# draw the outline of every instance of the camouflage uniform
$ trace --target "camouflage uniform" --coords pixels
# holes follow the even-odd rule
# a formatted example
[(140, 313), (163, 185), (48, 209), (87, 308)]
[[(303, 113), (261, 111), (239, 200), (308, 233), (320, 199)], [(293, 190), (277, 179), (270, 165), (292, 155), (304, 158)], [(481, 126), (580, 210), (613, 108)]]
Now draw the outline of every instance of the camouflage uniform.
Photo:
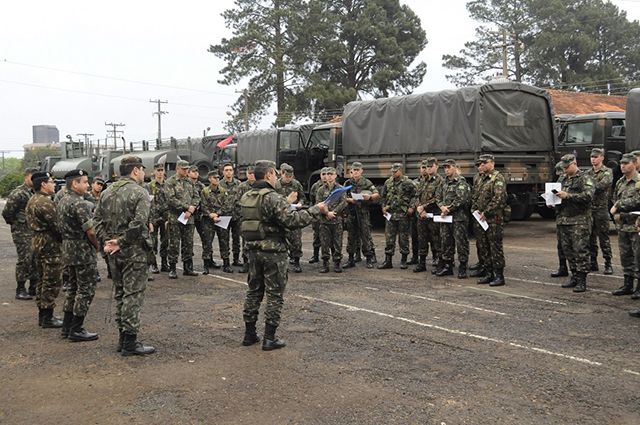
[(230, 236), (232, 240), (232, 249), (234, 260), (234, 262), (238, 260), (241, 250), (241, 226), (242, 216), (240, 211), (239, 202), (241, 196), (239, 188), (241, 182), (235, 178), (230, 182), (221, 177), (219, 185), (227, 192), (233, 206), (232, 213), (232, 218), (228, 228)]
[[(441, 252), (440, 223), (434, 223), (433, 218), (424, 218), (416, 213), (418, 217), (417, 224), (419, 247), (418, 256), (428, 256), (429, 245), (431, 245), (433, 258), (441, 258)], [(437, 198), (444, 180), (442, 176), (436, 174), (432, 177), (427, 176), (421, 179), (416, 194), (414, 203), (416, 207), (422, 206), (427, 214), (440, 215), (440, 210), (437, 204)]]
[[(504, 210), (507, 204), (506, 182), (504, 176), (495, 169), (488, 175), (483, 175), (479, 182), (478, 187), (474, 187), (475, 194), (474, 199), (475, 204), (471, 208), (472, 211), (478, 211), (482, 214), (484, 213), (486, 221), (489, 227), (486, 231), (480, 228), (479, 237), (476, 241), (479, 247), (480, 261), (483, 265), (497, 269), (503, 269), (505, 266), (505, 261), (503, 249)], [(474, 217), (473, 221), (477, 223)]]
[(618, 233), (618, 239), (620, 258), (623, 269), (623, 275), (635, 278), (640, 278), (640, 238), (636, 226), (636, 216), (629, 213), (637, 210), (640, 206), (640, 175), (636, 172), (629, 181), (624, 175), (617, 181), (613, 195), (613, 202), (617, 209), (614, 219)]
[[(307, 204), (307, 200), (301, 183), (297, 180), (294, 177), (289, 184), (284, 184), (280, 178), (276, 183), (275, 191), (285, 197), (286, 197), (293, 192), (297, 192), (298, 196), (296, 203), (299, 203), (303, 205)], [(291, 258), (302, 258), (302, 229), (287, 230), (287, 242), (289, 253)]]
[(178, 261), (178, 253), (180, 252), (183, 262), (187, 262), (192, 261), (193, 257), (194, 231), (194, 215), (191, 215), (185, 225), (177, 221), (180, 215), (188, 210), (189, 206), (198, 206), (200, 201), (198, 191), (196, 186), (190, 178), (186, 177), (180, 179), (176, 173), (168, 179), (165, 184), (168, 209), (169, 246), (168, 259), (170, 264), (176, 264)]
[[(347, 204), (345, 223), (348, 237), (347, 248), (348, 255), (356, 255), (362, 247), (362, 251), (366, 257), (370, 257), (375, 254), (375, 246), (373, 243), (371, 233), (371, 225), (369, 207), (372, 201), (359, 201), (354, 204)], [(367, 178), (361, 177), (357, 181), (352, 177), (345, 182), (345, 186), (353, 186), (347, 192), (346, 198), (352, 197), (353, 193), (362, 193), (366, 191), (371, 195), (377, 194), (378, 191), (374, 184)]]
[[(415, 198), (413, 198), (410, 204), (410, 207), (413, 211), (409, 217), (410, 229), (410, 236), (412, 259), (407, 264), (417, 264), (418, 260), (419, 250), (418, 221), (418, 217), (415, 208), (416, 210)], [(415, 193), (417, 191), (423, 176), (421, 176), (413, 180), (411, 180), (415, 187)]]
[[(328, 260), (332, 257), (333, 261), (339, 263), (342, 258), (343, 230), (343, 213), (347, 205), (344, 194), (339, 199), (333, 202), (329, 208), (329, 211), (333, 211), (337, 214), (333, 219), (329, 220), (326, 215), (322, 215), (320, 219), (320, 233), (322, 260)], [(330, 187), (328, 184), (322, 185), (316, 193), (316, 197), (325, 200), (334, 190), (344, 187), (337, 183)]]
[(53, 309), (56, 305), (55, 301), (59, 294), (62, 284), (62, 237), (58, 228), (56, 207), (51, 198), (43, 193), (37, 192), (29, 201), (26, 207), (26, 217), (28, 225), (34, 233), (31, 244), (35, 259), (39, 283), (36, 289), (36, 301), (39, 309)]
[(149, 194), (154, 196), (151, 202), (150, 222), (153, 224), (153, 232), (151, 236), (153, 244), (153, 254), (154, 260), (159, 252), (161, 259), (166, 261), (168, 254), (169, 239), (167, 229), (167, 217), (168, 205), (166, 193), (166, 182), (160, 183), (153, 179), (146, 187)]
[(593, 224), (589, 245), (591, 261), (597, 265), (598, 245), (598, 238), (605, 263), (610, 265), (612, 257), (612, 252), (609, 234), (610, 221), (609, 204), (609, 199), (611, 198), (613, 182), (613, 171), (607, 167), (603, 165), (597, 172), (592, 167), (587, 173), (591, 178), (595, 185), (595, 192), (591, 209)]
[[(238, 188), (238, 199), (242, 199), (240, 198), (246, 193), (251, 190), (251, 187), (252, 183), (248, 180), (246, 180), (242, 182)], [(242, 247), (242, 253), (241, 253), (244, 263), (245, 261), (244, 269), (240, 271), (243, 273), (248, 273), (248, 264), (246, 264), (247, 260), (246, 248), (245, 247), (243, 242)]]
[(96, 228), (97, 235), (102, 245), (109, 240), (116, 239), (120, 248), (117, 252), (109, 256), (115, 290), (114, 298), (116, 302), (116, 322), (120, 331), (124, 334), (138, 335), (140, 326), (140, 315), (146, 289), (148, 273), (148, 253), (153, 249), (148, 226), (150, 217), (151, 203), (149, 199), (148, 192), (131, 177), (124, 177), (108, 187), (102, 194), (95, 212)]
[(97, 280), (97, 254), (95, 248), (89, 239), (86, 232), (94, 226), (90, 207), (83, 197), (73, 191), (69, 191), (66, 195), (62, 197), (58, 205), (58, 224), (63, 240), (63, 262), (68, 269), (69, 275), (68, 289), (64, 306), (64, 311), (79, 317), (86, 317), (89, 307), (95, 295)]
[(385, 229), (385, 255), (394, 255), (395, 249), (396, 237), (398, 241), (400, 253), (405, 257), (409, 254), (409, 238), (410, 224), (407, 212), (415, 195), (415, 186), (413, 182), (403, 175), (397, 182), (392, 176), (386, 181), (383, 187), (380, 201), (382, 206), (392, 217), (386, 222)]
[(13, 190), (8, 197), (2, 213), (4, 219), (11, 227), (11, 231), (12, 239), (16, 247), (18, 257), (15, 270), (16, 281), (23, 284), (30, 279), (30, 293), (34, 293), (37, 286), (37, 275), (34, 258), (31, 246), (33, 232), (27, 224), (26, 220), (25, 209), (28, 202), (34, 193), (33, 189), (25, 183)]
[[(319, 220), (315, 220), (312, 222), (313, 236), (313, 240), (312, 245), (314, 249), (314, 254), (315, 251), (320, 249), (321, 245), (319, 233), (320, 229), (320, 224)], [(317, 191), (323, 184), (321, 180), (317, 180), (312, 186), (310, 190), (310, 205), (314, 205), (318, 203), (317, 195)]]
[(215, 212), (219, 216), (230, 216), (233, 207), (226, 191), (219, 186), (214, 190), (211, 186), (207, 186), (203, 191), (201, 202), (202, 219), (204, 228), (203, 247), (203, 260), (213, 262), (213, 249), (212, 247), (215, 236), (217, 235), (221, 258), (228, 261), (230, 253), (229, 244), (229, 231), (220, 227), (215, 225), (214, 221), (208, 215)]
[(442, 259), (453, 264), (454, 258), (454, 253), (457, 248), (459, 263), (468, 263), (469, 251), (468, 226), (468, 213), (470, 201), (470, 187), (464, 177), (457, 175), (454, 179), (444, 178), (438, 198), (438, 207), (449, 205), (450, 215), (453, 215), (453, 224), (445, 223), (440, 223)]

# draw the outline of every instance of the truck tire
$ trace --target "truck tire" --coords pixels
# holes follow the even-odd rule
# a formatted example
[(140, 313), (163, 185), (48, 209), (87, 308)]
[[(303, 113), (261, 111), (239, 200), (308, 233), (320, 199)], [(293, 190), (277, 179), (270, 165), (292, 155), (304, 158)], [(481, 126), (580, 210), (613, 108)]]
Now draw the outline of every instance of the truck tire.
[(555, 217), (555, 211), (553, 208), (549, 208), (545, 206), (538, 206), (537, 209), (538, 214), (544, 219), (554, 219)]
[(512, 211), (511, 214), (511, 220), (516, 221), (521, 221), (529, 219), (535, 210), (537, 205), (527, 205), (520, 202), (516, 202), (511, 204), (510, 205)]
[(205, 159), (199, 159), (201, 160), (197, 160), (194, 164), (198, 169), (199, 175), (199, 180), (204, 181), (208, 181), (208, 174), (211, 170), (215, 169), (214, 168), (213, 164), (209, 161)]

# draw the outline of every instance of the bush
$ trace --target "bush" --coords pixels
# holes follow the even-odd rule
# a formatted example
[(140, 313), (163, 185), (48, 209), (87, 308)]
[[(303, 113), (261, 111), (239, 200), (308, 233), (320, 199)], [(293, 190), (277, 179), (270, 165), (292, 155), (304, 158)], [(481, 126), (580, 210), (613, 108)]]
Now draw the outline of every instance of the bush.
[(9, 173), (4, 176), (0, 181), (0, 197), (5, 198), (11, 193), (11, 191), (20, 185), (24, 183), (24, 175), (21, 173)]

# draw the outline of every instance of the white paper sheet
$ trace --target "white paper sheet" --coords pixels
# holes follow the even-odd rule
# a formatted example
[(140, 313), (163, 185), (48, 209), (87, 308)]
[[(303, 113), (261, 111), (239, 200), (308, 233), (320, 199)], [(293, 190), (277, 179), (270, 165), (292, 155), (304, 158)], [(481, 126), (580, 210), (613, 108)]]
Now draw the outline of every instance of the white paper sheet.
[(293, 211), (297, 211), (298, 209), (302, 204), (298, 203), (296, 204), (290, 204), (290, 209)]
[(391, 218), (391, 214), (387, 212), (388, 213), (386, 213), (383, 215), (388, 222)]
[(453, 222), (453, 217), (452, 215), (448, 215), (444, 217), (443, 217), (440, 215), (434, 215), (433, 220), (434, 218), (434, 222), (447, 223), (452, 224)]
[(547, 206), (553, 206), (558, 205), (562, 203), (562, 199), (556, 196), (552, 191), (554, 190), (558, 191), (562, 191), (562, 184), (557, 182), (549, 183), (545, 183), (545, 193), (541, 195), (545, 201)]
[(640, 211), (634, 211), (629, 214), (637, 215), (640, 215)]
[(351, 195), (352, 199), (357, 200), (364, 200), (364, 198), (363, 194), (359, 193), (352, 193)]
[(474, 211), (473, 214), (473, 216), (481, 226), (485, 232), (488, 228), (488, 222), (487, 224), (486, 220), (481, 220), (481, 215), (478, 211)]
[(155, 196), (153, 195), (149, 195), (149, 200), (152, 201), (153, 201), (153, 200)]
[(178, 219), (177, 220), (184, 225), (186, 225), (188, 222), (188, 218), (186, 216), (184, 212), (178, 217)]
[(432, 219), (434, 218), (434, 214), (432, 213), (427, 213), (427, 217), (428, 219)]
[(215, 225), (224, 229), (227, 229), (230, 223), (232, 217), (230, 216), (219, 216), (220, 222), (213, 223), (215, 224)]

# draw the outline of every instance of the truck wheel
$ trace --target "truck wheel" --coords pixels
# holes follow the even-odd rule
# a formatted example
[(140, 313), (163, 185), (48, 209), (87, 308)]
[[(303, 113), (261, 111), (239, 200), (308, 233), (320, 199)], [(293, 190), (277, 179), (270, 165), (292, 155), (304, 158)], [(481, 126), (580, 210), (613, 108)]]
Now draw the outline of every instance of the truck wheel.
[(536, 205), (526, 205), (519, 202), (514, 203), (510, 205), (512, 211), (511, 214), (511, 220), (516, 221), (521, 221), (526, 220), (531, 217), (536, 208)]
[(540, 207), (540, 205), (537, 209), (538, 214), (544, 219), (551, 219), (555, 218), (555, 211), (553, 208), (549, 208), (545, 206)]
[(197, 160), (194, 164), (198, 169), (199, 175), (199, 179), (204, 181), (208, 181), (208, 174), (211, 170), (215, 169), (214, 168), (213, 164), (209, 161), (205, 159), (200, 159), (202, 160)]

